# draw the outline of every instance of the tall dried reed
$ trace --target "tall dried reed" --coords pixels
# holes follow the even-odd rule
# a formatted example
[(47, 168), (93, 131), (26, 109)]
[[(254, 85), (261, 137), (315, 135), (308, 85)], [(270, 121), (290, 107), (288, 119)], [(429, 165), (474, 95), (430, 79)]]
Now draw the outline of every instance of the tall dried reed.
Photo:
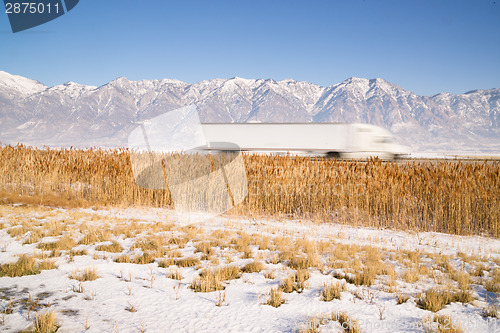
[[(230, 210), (229, 214), (260, 216), (285, 216), (376, 227), (387, 227), (406, 230), (433, 231), (457, 234), (485, 234), (498, 237), (500, 232), (500, 162), (481, 163), (477, 162), (413, 162), (401, 163), (385, 162), (375, 159), (364, 161), (344, 161), (296, 156), (244, 155), (249, 190), (248, 195), (242, 203)], [(21, 201), (26, 203), (69, 206), (114, 205), (120, 206), (137, 205), (159, 207), (174, 207), (169, 190), (141, 189), (134, 181), (128, 150), (124, 149), (111, 150), (93, 149), (84, 150), (70, 149), (37, 149), (18, 145), (0, 147), (0, 193), (3, 202)]]

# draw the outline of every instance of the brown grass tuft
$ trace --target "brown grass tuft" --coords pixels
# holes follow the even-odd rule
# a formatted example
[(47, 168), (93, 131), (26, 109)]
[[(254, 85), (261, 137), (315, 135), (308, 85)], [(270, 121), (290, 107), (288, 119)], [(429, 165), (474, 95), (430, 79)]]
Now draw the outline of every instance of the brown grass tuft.
[(454, 321), (452, 317), (444, 315), (434, 315), (433, 317), (424, 319), (422, 322), (422, 324), (425, 333), (463, 333), (458, 322)]
[(267, 299), (265, 304), (270, 305), (276, 308), (280, 306), (285, 303), (285, 301), (283, 297), (283, 292), (278, 288), (271, 288)]
[(96, 248), (97, 251), (104, 251), (114, 253), (119, 253), (123, 251), (123, 249), (121, 245), (118, 242), (114, 241), (110, 244), (100, 245), (99, 244)]
[(35, 275), (40, 273), (40, 265), (37, 264), (36, 260), (31, 257), (25, 256), (27, 255), (22, 255), (17, 262), (8, 264), (0, 265), (0, 277), (5, 276), (13, 277), (29, 275)]
[(86, 267), (83, 272), (77, 271), (79, 270), (74, 271), (70, 274), (70, 278), (73, 279), (80, 281), (91, 281), (95, 280), (99, 278), (99, 276), (95, 267)]
[(334, 284), (324, 284), (324, 285), (321, 291), (321, 300), (326, 302), (331, 301), (334, 299), (340, 299), (341, 297), (341, 292), (345, 291), (346, 287), (345, 283), (339, 282), (338, 282)]
[(49, 310), (41, 314), (36, 314), (34, 323), (33, 328), (30, 332), (37, 333), (52, 333), (57, 331), (59, 327), (56, 321), (57, 320), (55, 315), (53, 311)]
[(189, 257), (185, 258), (179, 259), (174, 259), (175, 266), (176, 265), (180, 267), (192, 267), (200, 264), (201, 263), (200, 259), (199, 259), (195, 257)]
[(254, 261), (245, 265), (241, 270), (245, 273), (251, 273), (258, 272), (262, 271), (265, 267), (265, 265), (260, 261), (258, 261), (254, 260)]

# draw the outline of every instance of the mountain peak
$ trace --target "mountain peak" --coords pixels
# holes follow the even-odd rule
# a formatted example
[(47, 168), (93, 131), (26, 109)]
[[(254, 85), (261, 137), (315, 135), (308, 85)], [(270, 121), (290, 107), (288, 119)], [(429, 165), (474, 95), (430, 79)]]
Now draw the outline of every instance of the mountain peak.
[(61, 92), (66, 95), (71, 97), (72, 98), (77, 98), (81, 96), (81, 95), (85, 93), (93, 90), (97, 88), (98, 87), (84, 85), (69, 81), (63, 84), (55, 86), (52, 87), (47, 89), (48, 92)]
[(126, 83), (131, 81), (126, 78), (127, 77), (125, 77), (123, 76), (119, 77), (110, 82), (111, 83)]
[(365, 78), (353, 77), (349, 77), (349, 78), (343, 81), (342, 83), (350, 83), (348, 84), (357, 83), (365, 83), (369, 81), (369, 80)]
[(247, 79), (235, 76), (227, 80), (227, 82), (232, 82), (242, 84), (251, 84), (255, 82), (256, 80), (251, 79)]
[(382, 78), (373, 78), (375, 79), (370, 79), (369, 82), (375, 84), (392, 84), (390, 83), (384, 79)]
[(29, 95), (40, 92), (48, 88), (41, 83), (35, 80), (29, 79), (18, 75), (14, 75), (0, 70), (0, 87), (16, 91), (24, 95)]
[(288, 79), (284, 79), (280, 81), (279, 82), (279, 83), (286, 84), (294, 84), (299, 82), (295, 80), (290, 78), (286, 78)]

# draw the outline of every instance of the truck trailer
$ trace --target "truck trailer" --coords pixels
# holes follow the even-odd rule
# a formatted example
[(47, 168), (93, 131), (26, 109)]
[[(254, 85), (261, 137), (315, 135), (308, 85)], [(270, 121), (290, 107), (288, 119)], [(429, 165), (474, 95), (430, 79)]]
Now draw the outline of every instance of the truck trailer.
[(408, 149), (403, 146), (393, 143), (393, 136), (388, 130), (374, 125), (357, 123), (220, 123), (203, 123), (202, 126), (208, 145), (207, 149), (221, 151), (231, 151), (237, 149), (244, 151), (258, 153), (284, 153), (318, 155), (325, 155), (333, 158), (362, 159), (370, 157), (378, 157), (382, 159), (392, 159), (397, 158), (408, 153)]

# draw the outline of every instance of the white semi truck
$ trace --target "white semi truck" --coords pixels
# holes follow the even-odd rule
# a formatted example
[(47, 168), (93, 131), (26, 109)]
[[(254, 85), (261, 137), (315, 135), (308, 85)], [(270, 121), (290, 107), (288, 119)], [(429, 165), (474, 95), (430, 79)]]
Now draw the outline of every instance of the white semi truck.
[(372, 157), (378, 157), (382, 159), (393, 159), (408, 153), (408, 149), (403, 146), (393, 143), (391, 133), (385, 129), (372, 125), (355, 123), (351, 124), (339, 123), (204, 123), (202, 126), (205, 137), (212, 150), (222, 150), (229, 151), (234, 150), (235, 146), (226, 143), (231, 143), (237, 145), (241, 151), (264, 153), (281, 153), (288, 152), (298, 154), (324, 155), (336, 158), (361, 159)]

